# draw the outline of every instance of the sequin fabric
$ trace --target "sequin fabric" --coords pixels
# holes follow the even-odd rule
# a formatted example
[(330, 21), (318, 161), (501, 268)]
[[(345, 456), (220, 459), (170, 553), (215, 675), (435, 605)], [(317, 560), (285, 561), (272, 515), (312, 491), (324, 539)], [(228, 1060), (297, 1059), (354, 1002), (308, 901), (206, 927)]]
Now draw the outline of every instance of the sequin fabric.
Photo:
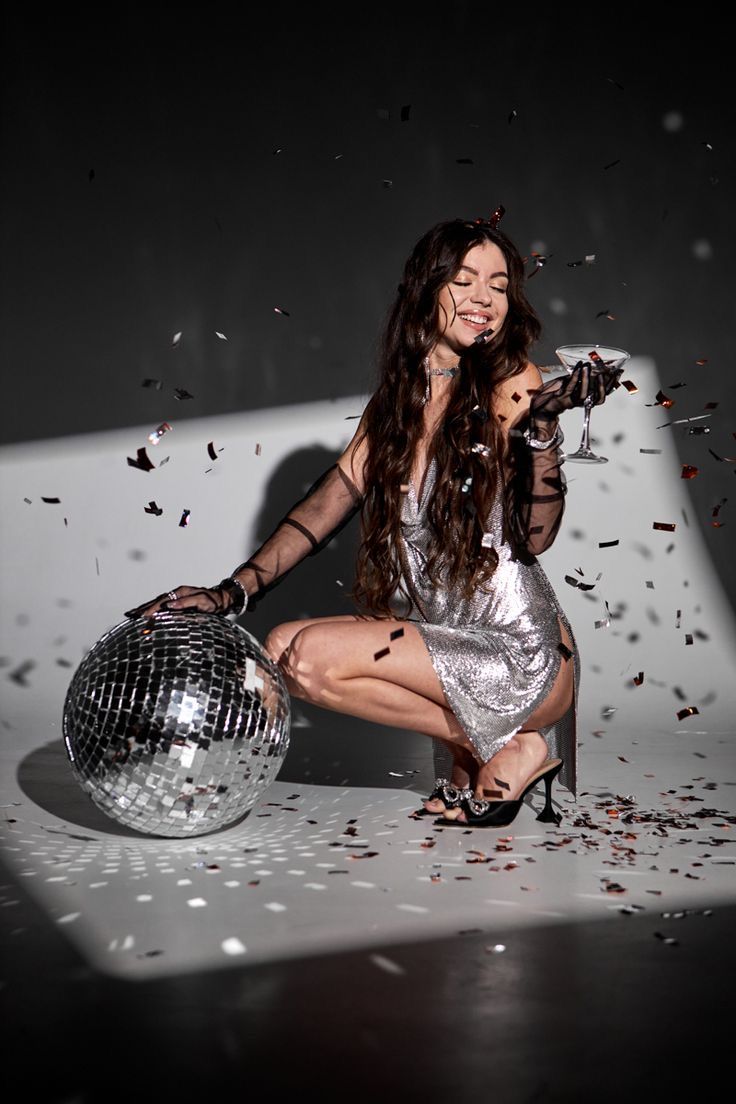
[[(556, 724), (542, 729), (551, 757), (563, 758), (564, 766), (559, 778), (563, 785), (576, 792), (576, 723), (580, 670), (579, 657), (572, 630), (543, 569), (537, 559), (528, 565), (512, 559), (511, 547), (502, 540), (502, 498), (497, 499), (487, 526), (500, 560), (486, 591), (478, 589), (470, 600), (456, 589), (435, 587), (426, 577), (427, 554), (431, 533), (424, 514), (434, 486), (435, 460), (431, 459), (419, 497), (411, 482), (403, 500), (401, 558), (404, 573), (400, 590), (411, 596), (419, 613), (411, 616), (424, 640), (450, 706), (479, 755), (486, 762), (504, 746), (548, 696), (562, 662), (574, 663), (574, 701), (565, 716)], [(557, 646), (561, 643), (558, 616), (566, 628), (574, 645), (572, 658), (566, 660)], [(436, 755), (438, 774), (448, 760)]]

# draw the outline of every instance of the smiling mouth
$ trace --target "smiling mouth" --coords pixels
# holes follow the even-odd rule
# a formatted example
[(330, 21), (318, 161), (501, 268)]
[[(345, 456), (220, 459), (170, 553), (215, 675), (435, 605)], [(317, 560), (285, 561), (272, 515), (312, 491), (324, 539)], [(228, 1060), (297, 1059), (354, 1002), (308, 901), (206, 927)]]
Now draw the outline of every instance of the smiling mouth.
[(485, 314), (472, 312), (474, 313), (463, 313), (458, 315), (461, 321), (470, 327), (479, 332), (490, 328), (491, 318)]

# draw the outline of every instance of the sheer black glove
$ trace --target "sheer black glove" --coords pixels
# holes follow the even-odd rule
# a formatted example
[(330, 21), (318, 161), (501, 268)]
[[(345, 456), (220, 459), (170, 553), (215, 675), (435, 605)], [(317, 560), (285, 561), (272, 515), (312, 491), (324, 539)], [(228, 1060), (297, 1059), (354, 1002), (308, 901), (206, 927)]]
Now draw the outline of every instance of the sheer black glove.
[(612, 369), (601, 362), (592, 364), (580, 361), (569, 375), (557, 377), (546, 384), (532, 396), (529, 414), (531, 423), (542, 423), (555, 420), (561, 413), (586, 404), (593, 406), (603, 403), (612, 390), (618, 386), (622, 368)]
[(161, 610), (170, 611), (197, 611), (224, 615), (241, 612), (247, 602), (244, 590), (233, 579), (224, 579), (217, 586), (209, 588), (186, 586), (179, 586), (168, 592), (125, 612), (125, 616), (131, 618), (153, 615)]

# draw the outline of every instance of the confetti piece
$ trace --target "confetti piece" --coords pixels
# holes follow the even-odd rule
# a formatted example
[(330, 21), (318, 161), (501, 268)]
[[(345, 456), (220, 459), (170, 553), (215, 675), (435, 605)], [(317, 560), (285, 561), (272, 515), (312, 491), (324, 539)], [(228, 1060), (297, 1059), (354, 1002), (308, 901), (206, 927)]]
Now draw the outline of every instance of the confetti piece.
[(707, 358), (703, 358), (695, 361), (696, 365), (701, 366), (702, 366), (708, 363), (708, 359)]
[(637, 385), (630, 380), (622, 380), (621, 385), (626, 389), (629, 394), (633, 394), (638, 393), (638, 389)]
[(681, 721), (687, 717), (694, 715), (699, 715), (699, 711), (697, 707), (692, 706), (688, 706), (678, 711), (676, 715), (678, 720)]
[(195, 397), (184, 388), (176, 387), (174, 390), (174, 395), (177, 400), (182, 401), (189, 400)]
[(390, 634), (390, 640), (394, 640), (404, 636), (404, 632), (405, 632), (404, 628), (400, 628), (396, 630), (393, 630)]
[(595, 627), (596, 629), (609, 627), (611, 619), (610, 609), (607, 602), (604, 603), (606, 610), (606, 617), (601, 620), (595, 621)]
[(212, 441), (207, 444), (207, 450), (210, 457), (213, 461), (217, 461), (218, 456)]
[(621, 163), (621, 159), (616, 160), (609, 163), (604, 166), (604, 171), (605, 171)]
[(255, 447), (255, 455), (260, 456), (261, 454), (261, 444), (257, 443)]
[(684, 479), (690, 479), (695, 478), (698, 474), (700, 470), (696, 467), (691, 465), (685, 464), (682, 465), (681, 478)]
[(153, 378), (146, 378), (142, 380), (141, 386), (144, 388), (151, 388), (161, 392), (163, 385), (161, 380)]
[(163, 512), (162, 508), (158, 507), (155, 501), (151, 500), (146, 508), (144, 506), (144, 512), (157, 516), (161, 516)]
[(181, 341), (182, 335), (181, 330), (173, 335), (171, 343), (172, 347), (177, 347)]
[(603, 309), (596, 314), (596, 319), (601, 317), (605, 317), (611, 320), (615, 320), (615, 316), (610, 313), (609, 309)]
[(403, 122), (409, 121), (410, 115), (411, 105), (402, 105), (400, 112), (400, 121)]
[(674, 523), (666, 523), (654, 522), (652, 528), (656, 530), (671, 532), (675, 532), (676, 526)]
[(188, 527), (189, 521), (191, 511), (187, 509), (183, 509), (181, 517), (179, 523), (179, 527)]
[(639, 450), (640, 454), (661, 454), (663, 450), (659, 449), (646, 449), (640, 448)]
[(506, 946), (502, 944), (496, 944), (485, 948), (487, 953), (499, 954), (505, 952)]
[(382, 955), (372, 954), (368, 958), (375, 966), (387, 973), (397, 976), (403, 976), (407, 972), (404, 968), (394, 961)]
[(467, 164), (471, 165), (475, 163), (472, 158), (456, 158), (456, 164)]
[(95, 178), (95, 171), (94, 169), (90, 169), (88, 173), (88, 183), (92, 183)]
[(685, 644), (688, 645), (693, 645), (693, 635), (688, 633), (689, 634), (685, 634)]
[(157, 429), (148, 435), (149, 442), (153, 445), (158, 445), (161, 439), (168, 431), (172, 430), (172, 426), (167, 422), (162, 422), (157, 428)]
[(382, 179), (382, 186), (385, 188), (391, 188), (393, 185), (393, 181), (388, 179), (384, 179), (383, 181)]
[(593, 590), (596, 584), (586, 584), (581, 582), (573, 576), (566, 575), (564, 578), (565, 582), (574, 587), (578, 588), (583, 591), (588, 591)]
[(290, 317), (290, 313), (284, 309), (279, 307), (274, 307), (274, 312), (283, 316)]
[(225, 334), (221, 332), (215, 331), (215, 334), (218, 339), (226, 341), (228, 340)]
[(46, 497), (42, 496), (41, 501), (48, 504), (60, 504), (62, 500), (58, 497)]
[(384, 657), (390, 653), (390, 647), (386, 647), (381, 650), (375, 653), (374, 654), (374, 662)]
[(640, 671), (637, 676), (634, 676), (633, 681), (635, 686), (642, 686), (644, 679), (644, 672)]
[(146, 472), (153, 470), (155, 466), (147, 455), (146, 447), (142, 447), (137, 450), (137, 456), (135, 460), (127, 456), (127, 462), (129, 466), (133, 467)]
[(605, 542), (599, 542), (598, 545), (599, 548), (604, 548), (618, 546), (620, 542), (619, 538), (611, 541)]
[(713, 449), (708, 448), (708, 451), (718, 462), (736, 463), (736, 457), (725, 457), (721, 456), (712, 450)]

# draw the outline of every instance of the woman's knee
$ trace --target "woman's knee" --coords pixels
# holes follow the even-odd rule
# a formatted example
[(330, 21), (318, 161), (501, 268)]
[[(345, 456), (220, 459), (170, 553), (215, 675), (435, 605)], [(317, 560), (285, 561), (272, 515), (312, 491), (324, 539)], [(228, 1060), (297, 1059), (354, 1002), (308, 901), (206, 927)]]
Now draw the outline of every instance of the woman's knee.
[(303, 628), (303, 622), (293, 621), (277, 625), (268, 633), (264, 642), (264, 648), (272, 660), (277, 663), (284, 663), (293, 640)]

